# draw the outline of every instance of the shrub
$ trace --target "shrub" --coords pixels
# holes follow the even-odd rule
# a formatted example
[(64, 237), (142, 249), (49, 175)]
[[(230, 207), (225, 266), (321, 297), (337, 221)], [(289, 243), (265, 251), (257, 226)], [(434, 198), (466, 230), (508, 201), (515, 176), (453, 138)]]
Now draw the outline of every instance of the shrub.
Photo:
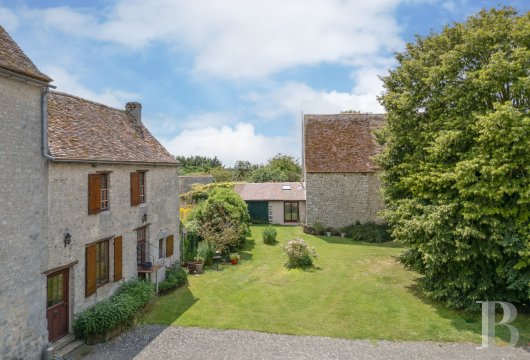
[(267, 244), (272, 245), (276, 243), (277, 230), (273, 227), (272, 226), (268, 226), (263, 230), (262, 235), (264, 243)]
[(316, 251), (313, 247), (309, 247), (305, 241), (301, 239), (296, 239), (290, 241), (282, 247), (288, 258), (286, 265), (289, 268), (303, 268), (310, 267), (313, 263), (313, 258), (317, 257)]
[(199, 242), (197, 249), (197, 257), (200, 257), (204, 259), (204, 264), (206, 265), (210, 265), (212, 264), (212, 260), (215, 253), (215, 245), (214, 243), (207, 240), (203, 240)]
[(392, 240), (387, 226), (370, 222), (364, 223), (360, 223), (358, 220), (355, 224), (345, 227), (340, 230), (346, 234), (346, 236), (351, 238), (355, 241), (362, 241), (372, 243), (380, 243)]
[(315, 232), (316, 235), (322, 235), (325, 229), (325, 226), (323, 224), (319, 223), (314, 223), (312, 227)]
[(159, 288), (159, 293), (164, 294), (183, 285), (187, 282), (187, 273), (184, 268), (180, 267), (166, 269), (166, 274), (165, 272), (166, 277), (163, 281), (159, 283), (158, 290)]
[(77, 316), (74, 321), (73, 327), (74, 333), (77, 338), (86, 339), (90, 337), (104, 336), (107, 332), (121, 326), (130, 326), (134, 321), (139, 312), (151, 299), (154, 293), (154, 288), (152, 283), (141, 280), (132, 280), (125, 283), (108, 299), (100, 302), (92, 306)]
[(207, 199), (196, 206), (190, 214), (188, 224), (192, 221), (196, 222), (199, 234), (203, 239), (214, 242), (217, 249), (223, 252), (234, 250), (243, 244), (246, 236), (249, 232), (249, 226), (250, 218), (246, 204), (234, 190), (227, 188), (214, 188), (210, 193)]

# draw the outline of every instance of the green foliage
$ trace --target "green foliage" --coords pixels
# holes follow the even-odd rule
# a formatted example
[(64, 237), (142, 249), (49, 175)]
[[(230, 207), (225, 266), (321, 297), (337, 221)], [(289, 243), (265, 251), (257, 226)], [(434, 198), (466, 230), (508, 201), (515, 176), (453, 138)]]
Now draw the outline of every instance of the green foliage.
[(190, 191), (179, 196), (182, 201), (188, 204), (196, 204), (202, 201), (207, 199), (212, 190), (216, 188), (221, 188), (234, 189), (234, 182), (220, 182), (222, 183), (198, 184), (192, 185), (192, 189)]
[(251, 171), (247, 179), (250, 182), (291, 182), (300, 181), (301, 177), (301, 168), (297, 161), (291, 156), (279, 154), (268, 160), (266, 165), (258, 167)]
[(184, 268), (178, 266), (178, 267), (166, 269), (165, 276), (165, 280), (161, 281), (158, 286), (159, 293), (164, 294), (181, 286), (187, 283), (187, 273)]
[(204, 201), (196, 205), (189, 216), (190, 221), (196, 222), (200, 236), (204, 239), (215, 243), (217, 249), (223, 252), (235, 249), (244, 243), (249, 227), (250, 218), (246, 204), (234, 190), (228, 188), (216, 187), (209, 194), (208, 198)]
[(439, 34), (421, 37), (396, 56), (399, 66), (383, 79), (386, 92), (379, 98), (387, 111), (387, 127), (378, 136), (386, 146), (378, 161), (384, 171), (383, 183), (387, 209), (385, 215), (392, 228), (392, 236), (410, 248), (399, 258), (405, 265), (423, 275), (421, 284), (428, 295), (455, 308), (476, 308), (475, 301), (498, 299), (518, 303), (526, 302), (530, 295), (530, 86), (530, 12), (519, 16), (511, 7), (498, 10), (482, 11), (465, 22), (447, 27)]
[(204, 174), (209, 173), (212, 169), (217, 168), (222, 168), (223, 166), (220, 160), (216, 157), (211, 158), (203, 156), (191, 156), (187, 157), (183, 156), (177, 156), (176, 159), (180, 164), (179, 170), (180, 174), (184, 175), (193, 174)]
[(291, 268), (306, 268), (312, 266), (313, 262), (313, 258), (317, 257), (316, 251), (313, 247), (309, 247), (303, 239), (299, 238), (298, 239), (292, 240), (286, 243), (283, 247), (283, 249), (288, 258), (288, 260), (285, 265), (286, 267)]
[(314, 230), (316, 235), (322, 235), (324, 231), (326, 228), (323, 224), (319, 223), (314, 223), (312, 226), (313, 230)]
[(277, 229), (270, 225), (264, 229), (262, 233), (263, 242), (266, 244), (272, 245), (276, 243)]
[(231, 261), (235, 260), (239, 261), (240, 259), (240, 255), (236, 252), (232, 253), (231, 254), (230, 252), (229, 257)]
[(238, 161), (235, 163), (234, 170), (234, 180), (240, 181), (244, 181), (248, 179), (252, 171), (258, 168), (260, 166), (258, 165), (252, 164), (248, 161)]
[(209, 172), (209, 174), (213, 177), (215, 182), (217, 183), (221, 183), (228, 182), (232, 181), (234, 177), (234, 173), (233, 170), (227, 169), (220, 167), (215, 167), (217, 168), (212, 168)]
[(113, 329), (120, 326), (130, 326), (144, 305), (150, 301), (154, 293), (153, 283), (137, 280), (132, 280), (123, 284), (109, 299), (101, 301), (84, 311), (75, 318), (73, 326), (74, 333), (77, 338), (86, 339), (92, 336), (100, 336)]
[(204, 258), (204, 264), (208, 266), (212, 264), (212, 260), (214, 255), (215, 255), (215, 243), (205, 240), (203, 240), (199, 242), (197, 249), (197, 256), (202, 258), (203, 260)]
[(373, 243), (380, 243), (392, 240), (391, 239), (387, 226), (370, 222), (364, 223), (360, 223), (359, 221), (354, 224), (343, 228), (340, 231), (346, 233), (346, 236), (350, 238), (355, 241), (361, 241)]

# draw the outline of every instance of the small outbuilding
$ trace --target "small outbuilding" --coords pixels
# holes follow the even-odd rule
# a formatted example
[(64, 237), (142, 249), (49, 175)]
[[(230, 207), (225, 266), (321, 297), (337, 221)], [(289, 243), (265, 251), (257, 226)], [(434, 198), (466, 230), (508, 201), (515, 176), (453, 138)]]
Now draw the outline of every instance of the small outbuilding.
[(305, 194), (305, 188), (302, 182), (269, 183), (239, 183), (235, 185), (235, 190), (242, 198), (247, 203), (252, 223), (293, 225), (297, 225), (305, 222), (305, 207), (306, 203)]

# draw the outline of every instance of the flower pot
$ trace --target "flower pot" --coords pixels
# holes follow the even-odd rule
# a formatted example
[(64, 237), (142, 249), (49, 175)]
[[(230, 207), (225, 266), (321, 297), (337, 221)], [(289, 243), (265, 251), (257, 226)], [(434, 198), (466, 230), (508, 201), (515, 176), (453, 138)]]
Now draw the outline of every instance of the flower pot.
[(203, 272), (203, 263), (201, 263), (197, 262), (196, 264), (195, 262), (195, 269), (197, 274), (202, 274)]
[(196, 264), (191, 262), (188, 262), (187, 265), (188, 272), (191, 274), (195, 273), (196, 269)]
[(236, 259), (231, 259), (230, 262), (232, 265), (237, 265), (238, 264), (238, 260)]

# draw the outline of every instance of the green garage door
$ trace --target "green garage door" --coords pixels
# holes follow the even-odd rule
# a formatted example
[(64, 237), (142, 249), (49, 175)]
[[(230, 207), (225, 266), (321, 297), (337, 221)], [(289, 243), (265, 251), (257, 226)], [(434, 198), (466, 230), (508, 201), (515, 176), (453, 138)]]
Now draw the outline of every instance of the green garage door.
[(249, 212), (252, 223), (263, 224), (268, 224), (268, 201), (251, 201), (247, 203)]

